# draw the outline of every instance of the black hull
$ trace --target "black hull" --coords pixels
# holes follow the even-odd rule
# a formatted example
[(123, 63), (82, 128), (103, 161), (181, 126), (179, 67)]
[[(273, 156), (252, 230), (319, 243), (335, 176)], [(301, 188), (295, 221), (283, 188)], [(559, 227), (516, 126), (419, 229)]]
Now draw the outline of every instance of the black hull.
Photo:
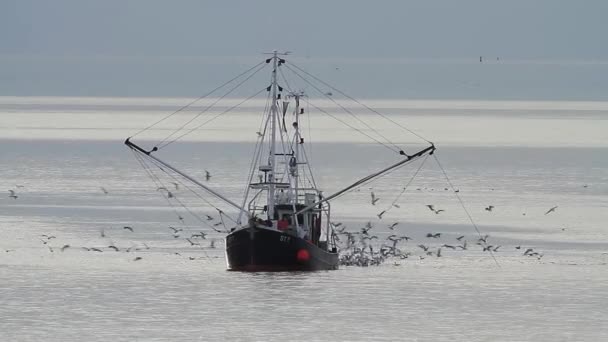
[(228, 271), (309, 271), (338, 269), (339, 262), (338, 253), (332, 253), (324, 250), (312, 244), (305, 240), (279, 231), (261, 228), (249, 228), (237, 230), (231, 233), (226, 237), (226, 255)]

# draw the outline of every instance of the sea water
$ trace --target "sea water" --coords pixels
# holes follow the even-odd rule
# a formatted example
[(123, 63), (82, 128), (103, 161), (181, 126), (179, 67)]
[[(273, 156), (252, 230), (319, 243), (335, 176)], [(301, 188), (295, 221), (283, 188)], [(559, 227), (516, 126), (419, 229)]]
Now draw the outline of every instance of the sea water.
[[(174, 201), (167, 201), (123, 141), (191, 100), (175, 98), (98, 98), (0, 97), (0, 181), (6, 194), (0, 198), (0, 341), (199, 341), (226, 340), (293, 341), (428, 341), (599, 341), (608, 339), (608, 117), (608, 102), (512, 101), (367, 101), (394, 121), (436, 144), (436, 157), (416, 161), (332, 202), (332, 219), (356, 233), (370, 221), (372, 234), (383, 240), (393, 233), (413, 238), (399, 247), (412, 254), (406, 259), (394, 259), (376, 267), (341, 267), (338, 271), (303, 273), (227, 273), (223, 249), (224, 229), (214, 205), (233, 217), (235, 213), (214, 198), (195, 198), (182, 185), (178, 190), (165, 178), (163, 184), (195, 214), (214, 218), (203, 223)], [(366, 132), (384, 143), (384, 137), (411, 153), (428, 146), (425, 141), (370, 112), (352, 109), (381, 135), (361, 125), (355, 132), (309, 106), (302, 124), (308, 155), (319, 187), (329, 194), (399, 159), (398, 154), (360, 134)], [(157, 155), (240, 204), (265, 102), (256, 100), (196, 130), (159, 151)], [(205, 102), (133, 137), (135, 142), (150, 149), (204, 107)], [(444, 244), (455, 245), (468, 240), (468, 250), (442, 249), (442, 257), (425, 255), (418, 243), (435, 251)], [(358, 122), (328, 101), (318, 105), (354, 126)], [(476, 244), (481, 233), (498, 250), (491, 255)], [(194, 246), (184, 239), (201, 230), (209, 235)], [(532, 257), (522, 255), (529, 247), (540, 255)], [(426, 238), (426, 233), (442, 233), (439, 239)], [(370, 204), (372, 191), (380, 200), (374, 205)], [(429, 204), (444, 211), (436, 214), (428, 209)], [(10, 198), (8, 189), (15, 191), (17, 199)], [(183, 230), (174, 235), (169, 226)], [(380, 220), (376, 214), (388, 209)], [(239, 101), (230, 99), (225, 108)], [(205, 182), (205, 170), (212, 176)]]

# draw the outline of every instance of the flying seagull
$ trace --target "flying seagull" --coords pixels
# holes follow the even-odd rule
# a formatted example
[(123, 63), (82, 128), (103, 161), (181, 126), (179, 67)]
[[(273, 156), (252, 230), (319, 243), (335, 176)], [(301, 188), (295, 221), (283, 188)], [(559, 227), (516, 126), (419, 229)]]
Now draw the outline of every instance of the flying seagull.
[(18, 197), (15, 193), (15, 191), (13, 190), (8, 190), (9, 194), (9, 198), (12, 198), (16, 200)]
[(133, 232), (133, 228), (129, 226), (124, 226), (123, 229), (127, 230), (131, 230), (129, 231)]
[(377, 204), (375, 203), (380, 199), (376, 197), (374, 193), (375, 192), (371, 192), (371, 204), (373, 205)]
[(493, 205), (489, 205), (489, 206), (485, 208), (486, 211), (491, 212), (494, 208), (494, 206)]
[(107, 195), (109, 193), (104, 187), (100, 187), (100, 189), (101, 189), (103, 193)]
[(558, 207), (559, 206), (555, 206), (551, 208), (546, 212), (545, 213), (544, 215), (546, 215), (550, 213), (555, 211)]
[(209, 181), (212, 176), (211, 175), (209, 171), (205, 170), (205, 180), (208, 181)]

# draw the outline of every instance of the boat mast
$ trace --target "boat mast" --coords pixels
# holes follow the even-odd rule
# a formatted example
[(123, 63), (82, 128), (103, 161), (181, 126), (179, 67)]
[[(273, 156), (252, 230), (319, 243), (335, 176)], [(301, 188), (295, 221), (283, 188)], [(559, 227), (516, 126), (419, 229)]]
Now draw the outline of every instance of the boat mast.
[(273, 60), (272, 81), (271, 87), (272, 89), (272, 105), (270, 110), (271, 120), (271, 132), (270, 149), (269, 164), (271, 168), (269, 176), (268, 197), (267, 203), (268, 207), (268, 220), (274, 220), (275, 192), (275, 179), (276, 157), (276, 131), (278, 111), (277, 104), (278, 99), (277, 98), (277, 72), (278, 54), (277, 50), (274, 50), (272, 60)]

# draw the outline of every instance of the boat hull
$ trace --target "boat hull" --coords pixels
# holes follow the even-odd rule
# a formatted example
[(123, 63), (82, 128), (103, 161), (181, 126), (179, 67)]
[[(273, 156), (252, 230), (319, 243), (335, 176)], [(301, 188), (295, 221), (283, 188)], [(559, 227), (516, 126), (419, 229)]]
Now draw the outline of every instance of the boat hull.
[(339, 264), (338, 253), (328, 252), (305, 240), (276, 230), (254, 227), (234, 231), (226, 237), (226, 256), (228, 270), (233, 271), (309, 271), (337, 269)]

